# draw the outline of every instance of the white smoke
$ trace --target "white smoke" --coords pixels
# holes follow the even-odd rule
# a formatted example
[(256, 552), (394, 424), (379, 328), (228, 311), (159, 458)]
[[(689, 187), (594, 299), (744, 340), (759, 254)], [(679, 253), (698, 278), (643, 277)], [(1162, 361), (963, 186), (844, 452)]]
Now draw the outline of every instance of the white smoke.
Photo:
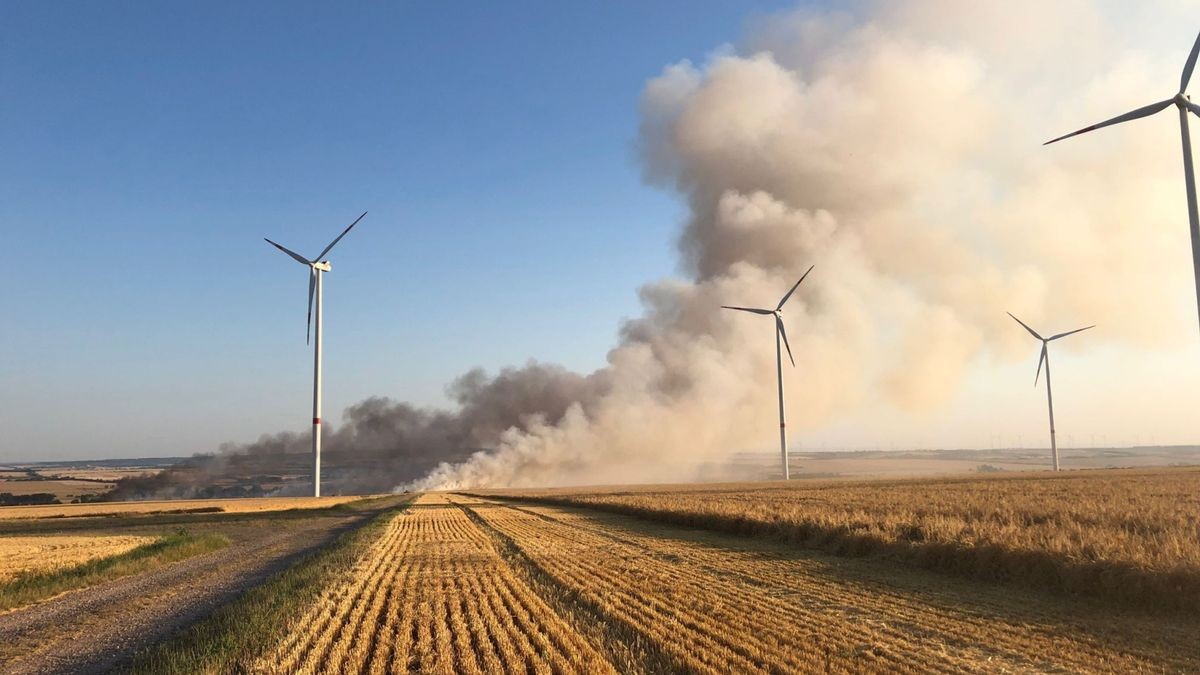
[[(518, 486), (688, 479), (700, 463), (748, 447), (767, 447), (774, 432), (774, 345), (770, 318), (719, 310), (721, 304), (771, 306), (811, 263), (818, 266), (784, 310), (797, 368), (789, 375), (789, 423), (808, 429), (868, 404), (919, 412), (941, 405), (953, 396), (970, 364), (985, 356), (1004, 360), (1027, 356), (1026, 336), (1012, 326), (1005, 309), (1037, 323), (1051, 316), (1067, 322), (1105, 324), (1087, 340), (1148, 345), (1167, 336), (1194, 337), (1179, 319), (1190, 283), (1176, 132), (1169, 124), (1149, 124), (1041, 149), (1044, 139), (1169, 95), (1196, 28), (1185, 23), (1166, 40), (1128, 47), (1149, 31), (1124, 7), (1087, 1), (964, 3), (948, 0), (898, 0), (861, 4), (854, 13), (799, 11), (758, 20), (738, 47), (721, 49), (700, 67), (686, 61), (668, 67), (644, 89), (639, 145), (646, 181), (679, 194), (690, 208), (679, 245), (689, 279), (651, 283), (640, 291), (646, 313), (623, 328), (621, 341), (592, 379), (606, 383), (575, 402), (553, 423), (535, 419), (505, 432), (493, 451), (439, 469), (410, 487)], [(1169, 14), (1186, 8), (1167, 1), (1156, 9)]]

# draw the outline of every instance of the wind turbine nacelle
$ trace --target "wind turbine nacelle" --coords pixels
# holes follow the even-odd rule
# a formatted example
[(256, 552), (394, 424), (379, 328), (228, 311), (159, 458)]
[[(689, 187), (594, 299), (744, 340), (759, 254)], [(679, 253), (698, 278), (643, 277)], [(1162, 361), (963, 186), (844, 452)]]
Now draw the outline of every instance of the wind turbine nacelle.
[(315, 263), (311, 264), (313, 268), (324, 272), (331, 272), (331, 264), (327, 261), (323, 262)]

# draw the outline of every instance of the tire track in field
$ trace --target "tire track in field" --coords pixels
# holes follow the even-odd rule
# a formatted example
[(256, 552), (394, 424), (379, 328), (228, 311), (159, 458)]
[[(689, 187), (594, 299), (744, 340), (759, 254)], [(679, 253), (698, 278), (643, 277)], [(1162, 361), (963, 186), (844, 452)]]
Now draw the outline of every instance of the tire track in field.
[[(614, 573), (608, 568), (618, 566), (623, 558), (614, 558), (600, 545), (550, 519), (537, 518), (526, 512), (483, 504), (474, 500), (464, 500), (463, 504), (498, 532), (557, 584), (573, 589), (612, 621), (624, 624), (629, 631), (640, 634), (646, 642), (661, 646), (674, 665), (673, 669), (694, 672), (766, 672), (772, 669), (770, 652), (776, 649), (756, 637), (722, 629), (707, 616), (686, 610), (696, 602), (677, 592), (687, 587), (671, 582), (675, 590), (659, 594), (626, 582), (637, 576), (627, 574), (630, 570)], [(782, 654), (774, 660), (775, 670), (794, 672), (812, 668), (810, 660)]]
[(671, 656), (657, 643), (631, 625), (605, 614), (600, 607), (575, 590), (561, 584), (527, 557), (512, 538), (493, 527), (466, 504), (455, 501), (456, 505), (492, 537), (503, 556), (519, 578), (536, 592), (537, 596), (547, 602), (603, 653), (610, 663), (617, 664), (621, 673), (672, 673), (687, 671), (686, 665)]
[(401, 671), (471, 673), (522, 671), (532, 673), (616, 673), (604, 656), (523, 582), (502, 558), (489, 537), (466, 513), (438, 495), (422, 495), (413, 506), (395, 517), (352, 569), (337, 583), (325, 590), (305, 614), (295, 620), (284, 640), (254, 665), (254, 671), (278, 673), (380, 673)]
[[(556, 583), (573, 590), (614, 618), (657, 641), (693, 670), (702, 671), (985, 671), (1194, 671), (1199, 661), (1185, 628), (1149, 617), (1118, 616), (1125, 623), (1096, 634), (1098, 618), (1028, 594), (955, 581), (884, 562), (836, 564), (877, 572), (857, 579), (838, 573), (825, 557), (801, 554), (755, 540), (702, 533), (615, 516), (554, 507), (517, 508), (456, 496), (456, 500), (499, 533)], [(880, 571), (905, 583), (892, 585)]]

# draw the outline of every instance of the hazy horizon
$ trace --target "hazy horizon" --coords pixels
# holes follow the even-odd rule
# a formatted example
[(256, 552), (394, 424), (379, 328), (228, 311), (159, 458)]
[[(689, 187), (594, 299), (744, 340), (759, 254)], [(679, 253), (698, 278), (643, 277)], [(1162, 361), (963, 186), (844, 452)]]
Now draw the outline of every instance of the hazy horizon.
[[(968, 24), (952, 3), (862, 2), (846, 13), (816, 3), (707, 6), (688, 27), (677, 21), (686, 4), (640, 9), (541, 8), (550, 32), (485, 9), (467, 19), (449, 8), (394, 8), (347, 15), (245, 9), (226, 24), (214, 9), (159, 8), (140, 13), (7, 9), (3, 66), (0, 143), (28, 161), (2, 170), (0, 226), (12, 242), (17, 292), (6, 297), (0, 462), (192, 455), (284, 430), (305, 431), (309, 415), (311, 354), (303, 343), (304, 276), (260, 239), (264, 235), (303, 252), (320, 247), (364, 209), (370, 215), (337, 249), (326, 285), (326, 417), (338, 427), (343, 409), (371, 396), (452, 409), (443, 387), (477, 365), (492, 374), (534, 360), (620, 381), (640, 345), (651, 345), (655, 369), (707, 383), (686, 413), (716, 422), (712, 410), (728, 411), (719, 434), (687, 425), (655, 442), (682, 446), (690, 431), (713, 453), (772, 447), (773, 367), (769, 327), (751, 319), (693, 315), (723, 299), (766, 305), (811, 263), (817, 266), (786, 319), (799, 367), (786, 371), (793, 452), (825, 446), (988, 449), (999, 435), (1047, 445), (1044, 389), (1032, 386), (1038, 345), (1003, 313), (1008, 310), (1047, 333), (1100, 324), (1052, 347), (1056, 416), (1063, 447), (1095, 437), (1152, 445), (1196, 444), (1189, 414), (1200, 402), (1200, 351), (1176, 120), (1169, 113), (1044, 149), (1042, 141), (1171, 94), (1200, 16), (1179, 1), (1132, 13), (1119, 3), (1072, 2), (1047, 10), (999, 10)], [(551, 425), (536, 441), (620, 446), (629, 439), (604, 431), (604, 409), (625, 420), (626, 408), (596, 399), (586, 429)], [(743, 162), (743, 174), (723, 168), (786, 146), (796, 164)], [(327, 49), (290, 61), (291, 47), (315, 39)], [(284, 15), (285, 26), (264, 42), (254, 27)], [(772, 239), (784, 226), (804, 231), (804, 240)], [(922, 70), (941, 69), (937, 86), (925, 89)], [(504, 441), (530, 458), (525, 438)], [(726, 372), (695, 369), (709, 358)], [(473, 48), (446, 49), (447, 35)], [(629, 417), (634, 432), (655, 422)], [(638, 28), (605, 34), (607, 23)], [(1075, 31), (1064, 53), (1061, 30)]]

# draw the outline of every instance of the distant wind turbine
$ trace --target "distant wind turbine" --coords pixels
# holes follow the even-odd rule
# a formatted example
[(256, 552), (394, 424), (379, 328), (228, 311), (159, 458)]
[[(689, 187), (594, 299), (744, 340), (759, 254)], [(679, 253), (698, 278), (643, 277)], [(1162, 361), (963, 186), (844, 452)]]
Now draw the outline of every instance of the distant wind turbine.
[(321, 449), (322, 358), (322, 318), (323, 274), (332, 270), (329, 261), (324, 259), (329, 252), (367, 213), (364, 212), (314, 258), (310, 260), (269, 239), (264, 239), (269, 243), (295, 260), (309, 268), (308, 309), (308, 317), (306, 327), (306, 345), (312, 328), (314, 293), (316, 301), (316, 312), (314, 348), (314, 374), (312, 436), (313, 470), (313, 497), (320, 497)]
[(1185, 92), (1200, 54), (1200, 36), (1199, 34), (1184, 65), (1178, 92), (1172, 98), (1147, 105), (1127, 113), (1048, 141), (1043, 145), (1048, 145), (1067, 138), (1112, 125), (1145, 117), (1155, 114), (1174, 104), (1178, 109), (1182, 142), (1182, 148), (1193, 260), (1198, 312), (1200, 312), (1200, 218), (1198, 214), (1196, 188), (1187, 112), (1200, 116), (1200, 106), (1191, 102)]
[(780, 445), (784, 480), (790, 479), (787, 451), (784, 403), (784, 389), (782, 375), (781, 346), (781, 340), (789, 355), (789, 359), (794, 367), (795, 363), (788, 343), (784, 326), (781, 316), (783, 306), (815, 266), (809, 268), (796, 283), (782, 298), (774, 310), (731, 306), (722, 306), (722, 308), (753, 313), (763, 315), (774, 315), (775, 323), (779, 411), (780, 429)]
[(1035, 387), (1044, 361), (1047, 374), (1046, 386), (1048, 402), (1051, 446), (1053, 466), (1053, 471), (1059, 471), (1060, 467), (1059, 457), (1056, 443), (1053, 405), (1050, 375), (1050, 364), (1048, 354), (1048, 343), (1055, 340), (1095, 327), (1094, 325), (1054, 335), (1048, 338), (1044, 338), (1026, 324), (1012, 314), (1007, 314), (1027, 330), (1031, 335), (1042, 342), (1042, 347), (1037, 372), (1035, 376)]

